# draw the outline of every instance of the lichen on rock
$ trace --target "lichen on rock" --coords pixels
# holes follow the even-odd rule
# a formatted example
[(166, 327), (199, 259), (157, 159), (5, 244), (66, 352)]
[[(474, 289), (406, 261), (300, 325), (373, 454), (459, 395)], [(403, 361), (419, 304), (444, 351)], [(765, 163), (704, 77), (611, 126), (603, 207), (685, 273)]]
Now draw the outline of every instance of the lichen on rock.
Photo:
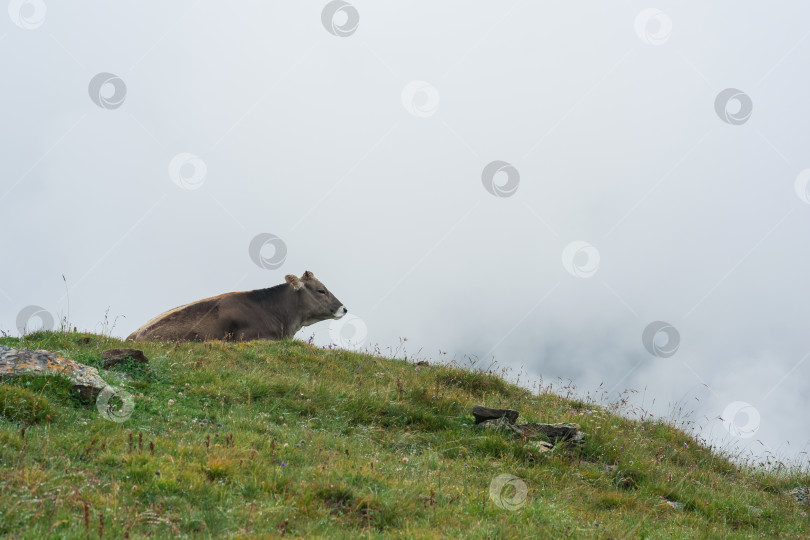
[(98, 394), (107, 384), (100, 376), (97, 369), (48, 351), (41, 350), (15, 349), (0, 345), (0, 378), (11, 378), (26, 375), (55, 375), (67, 378), (86, 400)]

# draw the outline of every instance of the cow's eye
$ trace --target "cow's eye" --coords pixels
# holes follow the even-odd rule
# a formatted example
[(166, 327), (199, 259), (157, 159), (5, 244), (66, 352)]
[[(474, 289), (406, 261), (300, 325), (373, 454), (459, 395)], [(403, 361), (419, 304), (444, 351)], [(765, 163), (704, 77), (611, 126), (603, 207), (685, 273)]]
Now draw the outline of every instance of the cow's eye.
[(321, 294), (326, 294), (326, 291), (322, 289), (319, 289), (317, 292)]

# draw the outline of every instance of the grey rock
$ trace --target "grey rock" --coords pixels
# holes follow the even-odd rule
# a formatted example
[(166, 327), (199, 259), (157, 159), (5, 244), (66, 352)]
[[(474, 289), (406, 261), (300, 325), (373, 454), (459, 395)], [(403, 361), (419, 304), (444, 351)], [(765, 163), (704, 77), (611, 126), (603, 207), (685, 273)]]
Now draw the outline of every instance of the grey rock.
[(472, 413), (475, 418), (476, 424), (479, 424), (486, 421), (502, 418), (508, 419), (511, 423), (515, 423), (519, 415), (519, 411), (508, 409), (498, 409), (475, 405), (472, 410)]
[(530, 441), (527, 446), (533, 450), (541, 453), (549, 451), (554, 448), (554, 444), (550, 443), (546, 441)]
[(143, 363), (149, 363), (148, 359), (141, 350), (128, 348), (122, 349), (113, 349), (102, 352), (101, 355), (104, 361), (104, 367), (108, 369), (129, 358), (136, 362)]
[[(564, 442), (568, 444), (581, 445), (585, 443), (585, 434), (581, 431), (580, 424), (540, 424), (536, 423), (526, 424), (515, 424), (513, 418), (517, 420), (518, 412), (510, 409), (491, 409), (477, 405), (473, 409), (473, 413), (476, 417), (476, 422), (479, 427), (484, 429), (514, 433), (524, 439), (534, 440), (541, 437), (550, 439), (553, 443)], [(495, 418), (485, 418), (485, 414), (492, 414)], [(479, 423), (478, 418), (483, 418)], [(507, 417), (506, 412), (510, 413)]]
[(522, 424), (517, 426), (525, 437), (531, 438), (535, 438), (541, 435), (547, 437), (553, 441), (569, 441), (576, 444), (582, 444), (584, 441), (584, 435), (580, 430), (580, 425), (573, 423), (557, 423), (553, 424), (539, 423)]
[(801, 486), (784, 492), (784, 494), (792, 498), (798, 503), (804, 505), (810, 505), (810, 486)]
[(67, 378), (86, 400), (96, 395), (108, 385), (100, 376), (97, 369), (69, 359), (48, 351), (40, 350), (14, 349), (0, 345), (0, 378), (12, 378), (24, 375), (57, 375)]
[(680, 502), (676, 501), (671, 501), (667, 499), (663, 498), (663, 503), (675, 509), (676, 510), (681, 510), (684, 508), (684, 504)]

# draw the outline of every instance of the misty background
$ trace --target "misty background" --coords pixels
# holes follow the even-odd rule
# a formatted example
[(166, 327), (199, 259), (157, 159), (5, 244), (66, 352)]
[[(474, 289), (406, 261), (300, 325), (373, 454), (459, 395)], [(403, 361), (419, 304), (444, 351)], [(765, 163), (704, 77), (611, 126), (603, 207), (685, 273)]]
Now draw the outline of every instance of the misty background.
[[(229, 291), (265, 288), (310, 269), (348, 307), (351, 318), (304, 328), (296, 337), (319, 344), (396, 350), (404, 337), (406, 351), (432, 360), (478, 358), (477, 367), (508, 366), (525, 373), (520, 381), (572, 379), (581, 392), (637, 390), (633, 400), (660, 416), (684, 408), (716, 444), (737, 444), (759, 456), (772, 452), (806, 463), (810, 429), (801, 416), (808, 408), (810, 290), (808, 283), (810, 208), (807, 187), (810, 40), (806, 25), (810, 6), (658, 3), (409, 2), (272, 2), (70, 3), (11, 0), (7, 17), (0, 17), (0, 149), (0, 221), (3, 261), (0, 273), (0, 329), (17, 336), (20, 318), (29, 329), (69, 316), (70, 327), (124, 337), (152, 317), (178, 305)], [(271, 244), (251, 258), (250, 242), (260, 234), (276, 235), (286, 249), (286, 258)], [(660, 331), (644, 344), (643, 331), (658, 320), (677, 330), (669, 343)]]

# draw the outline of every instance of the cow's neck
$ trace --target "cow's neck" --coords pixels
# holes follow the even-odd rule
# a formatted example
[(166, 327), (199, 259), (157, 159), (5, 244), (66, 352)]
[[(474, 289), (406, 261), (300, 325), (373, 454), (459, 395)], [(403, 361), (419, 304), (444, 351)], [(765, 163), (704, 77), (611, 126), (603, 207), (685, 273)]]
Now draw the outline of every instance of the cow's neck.
[(300, 314), (300, 309), (301, 295), (290, 286), (285, 284), (283, 285), (263, 290), (264, 294), (258, 300), (261, 309), (271, 321), (270, 322), (277, 328), (281, 327), (282, 335), (279, 337), (292, 337), (303, 327), (304, 323)]
[(291, 286), (286, 288), (285, 294), (289, 300), (285, 299), (284, 305), (285, 309), (285, 319), (283, 327), (283, 337), (291, 338), (303, 327), (303, 323), (301, 315), (301, 292), (295, 291)]

